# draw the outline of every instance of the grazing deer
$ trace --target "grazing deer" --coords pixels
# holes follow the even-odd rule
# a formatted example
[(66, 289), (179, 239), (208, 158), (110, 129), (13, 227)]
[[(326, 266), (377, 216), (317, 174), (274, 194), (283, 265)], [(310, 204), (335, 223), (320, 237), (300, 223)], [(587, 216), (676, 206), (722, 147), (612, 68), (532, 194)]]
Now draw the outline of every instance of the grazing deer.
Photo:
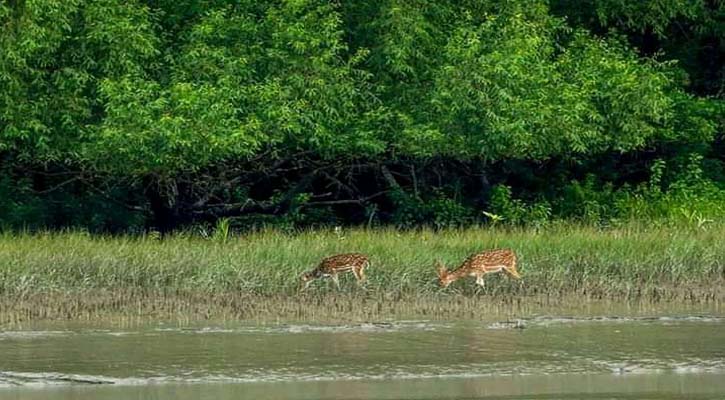
[(347, 254), (340, 254), (328, 257), (323, 259), (316, 268), (311, 271), (305, 273), (301, 276), (301, 280), (305, 283), (305, 289), (316, 279), (330, 277), (339, 289), (340, 286), (337, 274), (341, 272), (352, 271), (359, 284), (365, 280), (364, 270), (369, 264), (369, 260), (367, 256), (359, 253), (349, 253)]
[(438, 260), (437, 265), (440, 284), (445, 288), (453, 282), (461, 278), (468, 276), (476, 277), (476, 283), (484, 288), (484, 275), (503, 271), (512, 277), (518, 279), (522, 279), (516, 268), (516, 255), (511, 249), (499, 249), (497, 250), (485, 251), (471, 255), (455, 270), (450, 272)]

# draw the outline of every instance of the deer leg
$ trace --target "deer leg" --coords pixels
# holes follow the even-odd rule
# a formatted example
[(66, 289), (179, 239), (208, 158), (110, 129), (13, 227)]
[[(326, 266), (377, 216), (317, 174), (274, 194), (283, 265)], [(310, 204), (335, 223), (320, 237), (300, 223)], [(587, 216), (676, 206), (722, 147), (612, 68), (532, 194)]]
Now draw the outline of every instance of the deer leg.
[(484, 290), (485, 286), (484, 287), (483, 275), (476, 275), (476, 282), (475, 294), (478, 295)]
[(354, 269), (353, 268), (353, 272), (358, 281), (358, 283), (360, 283), (364, 282), (366, 278), (364, 274), (364, 267), (358, 267)]
[(361, 268), (357, 268), (353, 269), (353, 273), (355, 274), (357, 286), (361, 289), (366, 290), (365, 286), (364, 285), (366, 277), (365, 277), (363, 269), (365, 267), (359, 267)]
[(331, 278), (335, 284), (338, 289), (340, 289), (340, 285), (338, 276), (336, 275), (331, 275)]

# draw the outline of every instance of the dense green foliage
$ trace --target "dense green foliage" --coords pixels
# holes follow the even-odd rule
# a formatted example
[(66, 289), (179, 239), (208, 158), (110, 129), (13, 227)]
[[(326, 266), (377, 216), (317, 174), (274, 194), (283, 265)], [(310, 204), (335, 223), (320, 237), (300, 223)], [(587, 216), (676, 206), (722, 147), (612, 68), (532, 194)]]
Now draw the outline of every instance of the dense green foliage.
[(636, 218), (665, 221), (684, 220), (700, 226), (725, 218), (724, 66), (725, 6), (718, 0), (588, 0), (586, 6), (573, 1), (427, 0), (399, 1), (245, 0), (10, 0), (0, 5), (0, 227), (49, 227), (80, 226), (95, 230), (171, 229), (186, 224), (211, 224), (225, 216), (241, 227), (266, 224), (288, 227), (343, 223), (452, 226), (470, 224), (544, 224), (558, 218), (574, 218), (594, 223), (609, 223)]

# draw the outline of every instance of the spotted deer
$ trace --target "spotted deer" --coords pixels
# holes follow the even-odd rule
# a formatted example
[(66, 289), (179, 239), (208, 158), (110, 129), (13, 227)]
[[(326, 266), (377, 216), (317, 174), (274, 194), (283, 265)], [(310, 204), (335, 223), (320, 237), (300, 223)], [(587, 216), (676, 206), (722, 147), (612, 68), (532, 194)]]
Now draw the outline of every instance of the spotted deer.
[(369, 264), (369, 260), (366, 255), (358, 253), (348, 253), (346, 254), (339, 254), (325, 258), (319, 263), (317, 267), (310, 271), (303, 274), (301, 277), (302, 282), (305, 283), (305, 289), (311, 284), (313, 280), (320, 278), (331, 278), (339, 289), (340, 286), (338, 278), (338, 273), (352, 271), (359, 285), (365, 280), (364, 270)]
[(476, 283), (484, 288), (484, 275), (503, 271), (512, 277), (518, 279), (522, 279), (516, 268), (516, 255), (511, 249), (497, 249), (474, 254), (470, 256), (456, 269), (450, 272), (438, 260), (437, 265), (439, 279), (441, 286), (445, 288), (453, 282), (461, 278), (469, 276), (476, 278)]

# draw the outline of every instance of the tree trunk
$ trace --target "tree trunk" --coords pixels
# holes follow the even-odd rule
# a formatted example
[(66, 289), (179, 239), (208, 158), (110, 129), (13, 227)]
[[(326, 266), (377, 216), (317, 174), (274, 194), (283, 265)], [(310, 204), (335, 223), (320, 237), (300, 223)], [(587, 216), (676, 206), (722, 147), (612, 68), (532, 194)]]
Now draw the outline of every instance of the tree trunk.
[(488, 178), (487, 171), (487, 166), (485, 162), (482, 163), (479, 176), (481, 187), (479, 193), (479, 197), (477, 202), (479, 207), (485, 207), (489, 200), (491, 192), (492, 187)]
[(155, 229), (164, 235), (168, 234), (181, 224), (181, 218), (178, 206), (178, 195), (175, 183), (165, 185), (158, 181), (154, 181), (146, 184), (146, 196), (149, 202), (149, 206), (151, 213), (150, 227)]

